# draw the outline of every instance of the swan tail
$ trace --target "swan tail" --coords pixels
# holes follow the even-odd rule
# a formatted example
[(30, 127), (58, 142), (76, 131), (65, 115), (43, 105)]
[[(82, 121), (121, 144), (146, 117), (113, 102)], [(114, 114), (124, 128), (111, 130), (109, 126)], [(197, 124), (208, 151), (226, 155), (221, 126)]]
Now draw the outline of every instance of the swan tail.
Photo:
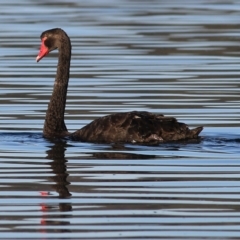
[(202, 125), (201, 127), (199, 127), (189, 130), (188, 135), (187, 133), (187, 138), (191, 138), (189, 139), (193, 138), (197, 138), (199, 134), (200, 134), (203, 129)]

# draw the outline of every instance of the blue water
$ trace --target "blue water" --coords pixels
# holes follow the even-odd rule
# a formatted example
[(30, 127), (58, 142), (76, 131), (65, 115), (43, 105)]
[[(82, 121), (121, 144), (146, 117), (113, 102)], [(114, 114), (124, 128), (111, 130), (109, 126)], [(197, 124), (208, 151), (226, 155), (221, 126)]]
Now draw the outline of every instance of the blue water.
[[(19, 1), (9, 0), (1, 2), (0, 15), (0, 113), (0, 238), (90, 239), (164, 239), (225, 239), (240, 238), (240, 177), (239, 78), (240, 74), (239, 43), (240, 1), (162, 1), (105, 0)], [(34, 62), (39, 50), (41, 32), (54, 27), (62, 27), (72, 39), (73, 53), (65, 118), (69, 131), (75, 131), (96, 118), (107, 114), (134, 110), (147, 111), (173, 116), (192, 127), (204, 125), (200, 140), (192, 143), (171, 143), (154, 146), (101, 144), (75, 142), (68, 139), (51, 141), (42, 138), (42, 131), (47, 104), (51, 95), (57, 62), (57, 53), (52, 53), (39, 63)]]

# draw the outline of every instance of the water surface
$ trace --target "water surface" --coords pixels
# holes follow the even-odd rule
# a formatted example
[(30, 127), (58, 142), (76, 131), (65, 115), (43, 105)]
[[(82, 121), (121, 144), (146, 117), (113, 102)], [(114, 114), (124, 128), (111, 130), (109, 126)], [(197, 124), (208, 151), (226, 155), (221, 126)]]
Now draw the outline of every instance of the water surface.
[[(164, 1), (158, 0), (141, 1), (127, 0), (53, 1), (9, 0), (1, 2), (0, 17), (0, 112), (0, 212), (0, 238), (66, 238), (91, 239), (168, 238), (173, 239), (240, 238), (240, 183), (240, 179), (239, 77), (240, 73), (239, 42), (240, 2), (236, 1)], [(136, 110), (153, 112), (173, 116), (193, 127), (204, 125), (200, 141), (192, 143), (175, 143), (153, 146), (93, 144), (65, 140), (52, 142), (43, 138), (41, 133), (47, 106), (52, 90), (58, 56), (54, 52), (39, 63), (34, 62), (39, 50), (41, 32), (52, 27), (62, 27), (72, 39), (73, 52), (66, 113), (66, 121), (69, 131), (77, 130), (97, 117), (112, 113)]]

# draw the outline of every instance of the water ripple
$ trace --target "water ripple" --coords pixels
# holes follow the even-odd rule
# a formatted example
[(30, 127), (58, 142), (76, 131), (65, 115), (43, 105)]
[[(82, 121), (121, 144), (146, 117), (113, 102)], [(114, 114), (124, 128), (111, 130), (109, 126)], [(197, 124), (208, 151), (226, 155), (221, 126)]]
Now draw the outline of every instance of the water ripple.
[[(95, 0), (87, 1), (64, 0), (58, 1), (2, 0), (0, 14), (1, 26), (0, 53), (0, 161), (0, 186), (1, 190), (0, 205), (1, 216), (0, 223), (1, 238), (93, 239), (166, 238), (174, 239), (239, 238), (240, 211), (239, 205), (240, 177), (239, 146), (239, 69), (240, 61), (238, 55), (239, 37), (240, 5), (238, 1), (172, 1)], [(57, 54), (53, 53), (37, 65), (35, 58), (39, 49), (41, 32), (52, 27), (63, 27), (72, 39), (73, 52), (65, 121), (70, 132), (78, 129), (97, 117), (111, 113), (135, 110), (148, 111), (174, 116), (192, 126), (205, 125), (199, 141), (162, 144), (153, 146), (128, 144), (122, 145), (96, 144), (75, 142), (68, 139), (49, 141), (41, 136), (47, 104), (51, 95), (57, 62)]]

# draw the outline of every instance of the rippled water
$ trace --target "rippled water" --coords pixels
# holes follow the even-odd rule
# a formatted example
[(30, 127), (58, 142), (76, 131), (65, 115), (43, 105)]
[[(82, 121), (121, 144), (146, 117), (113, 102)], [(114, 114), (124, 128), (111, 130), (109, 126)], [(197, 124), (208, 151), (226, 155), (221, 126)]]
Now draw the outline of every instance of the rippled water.
[[(121, 238), (169, 238), (173, 239), (240, 238), (240, 156), (239, 100), (240, 54), (239, 39), (240, 1), (198, 0), (194, 1), (128, 0), (31, 1), (3, 0), (0, 9), (0, 112), (0, 238), (68, 238), (116, 239)], [(179, 143), (154, 146), (91, 144), (67, 140), (52, 142), (44, 139), (41, 134), (46, 109), (52, 90), (58, 55), (53, 53), (37, 64), (35, 59), (39, 49), (41, 32), (52, 27), (62, 27), (72, 39), (73, 54), (66, 112), (66, 123), (70, 132), (78, 129), (97, 117), (111, 113), (135, 110), (146, 110), (176, 117), (192, 126), (205, 125), (201, 141), (189, 144)]]

